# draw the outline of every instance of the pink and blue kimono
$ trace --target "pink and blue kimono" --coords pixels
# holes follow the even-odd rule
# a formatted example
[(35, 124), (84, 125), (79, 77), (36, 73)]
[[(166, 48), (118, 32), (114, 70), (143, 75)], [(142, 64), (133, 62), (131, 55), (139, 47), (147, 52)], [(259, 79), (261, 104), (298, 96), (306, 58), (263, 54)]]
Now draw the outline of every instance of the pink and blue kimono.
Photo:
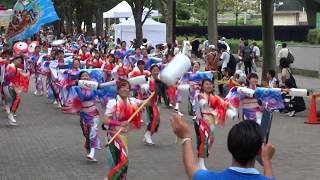
[(80, 123), (83, 134), (85, 138), (85, 142), (84, 146), (88, 153), (90, 152), (90, 148), (101, 149), (100, 142), (98, 135), (98, 128), (100, 121), (99, 116), (99, 112), (97, 108), (96, 103), (97, 92), (93, 90), (90, 90), (85, 88), (81, 88), (78, 86), (73, 87), (73, 89), (76, 93), (78, 97), (77, 100), (80, 100), (78, 101), (74, 100), (73, 104), (80, 107)]
[(43, 77), (41, 73), (41, 64), (42, 56), (44, 56), (45, 55), (33, 54), (30, 59), (29, 66), (29, 67), (30, 72), (33, 72), (35, 76), (35, 80), (36, 90), (39, 92), (44, 92)]
[(246, 120), (254, 120), (259, 124), (261, 124), (263, 117), (263, 112), (266, 111), (270, 111), (274, 110), (281, 109), (284, 107), (281, 92), (271, 88), (256, 88), (253, 97), (246, 96), (245, 94), (240, 93), (237, 91), (237, 87), (233, 87), (229, 92), (225, 99), (235, 108), (239, 108), (242, 101), (243, 107), (243, 119)]
[(198, 100), (197, 98), (200, 92), (201, 86), (201, 82), (206, 79), (207, 79), (211, 80), (213, 77), (213, 75), (211, 71), (202, 72), (198, 71), (196, 72), (189, 72), (184, 75), (181, 79), (181, 80), (183, 83), (187, 83), (190, 85), (189, 94), (189, 98), (188, 96), (189, 102), (189, 112), (192, 116), (193, 115), (195, 114), (197, 110), (197, 106), (196, 104)]

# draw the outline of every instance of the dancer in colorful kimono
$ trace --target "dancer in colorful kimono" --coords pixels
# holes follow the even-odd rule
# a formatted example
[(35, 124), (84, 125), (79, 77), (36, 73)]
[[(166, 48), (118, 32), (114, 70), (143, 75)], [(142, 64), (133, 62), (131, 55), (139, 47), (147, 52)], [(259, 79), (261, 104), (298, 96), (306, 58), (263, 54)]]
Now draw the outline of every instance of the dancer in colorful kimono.
[[(157, 93), (156, 93), (153, 98), (152, 98), (150, 103), (146, 106), (147, 117), (149, 122), (148, 122), (146, 131), (144, 135), (143, 141), (148, 145), (154, 145), (154, 143), (151, 138), (152, 135), (157, 132), (160, 124), (160, 119), (159, 110), (157, 105), (158, 97)], [(148, 93), (149, 97), (153, 92), (158, 92), (159, 89), (158, 88), (159, 83), (162, 83), (159, 78), (160, 69), (158, 65), (152, 65), (150, 69), (151, 74), (151, 78), (149, 82), (149, 95)]]
[(69, 98), (72, 90), (72, 86), (76, 85), (79, 77), (80, 69), (80, 58), (76, 58), (78, 57), (74, 58), (72, 64), (72, 68), (68, 70), (67, 70), (63, 73), (66, 73), (66, 79), (62, 80), (62, 88), (60, 89), (60, 93), (59, 93), (62, 100), (62, 112), (67, 113), (75, 113), (72, 108), (72, 103)]
[(225, 118), (226, 116), (226, 112), (229, 106), (228, 102), (224, 101), (218, 96), (213, 95), (213, 85), (211, 79), (204, 79), (201, 84), (201, 91), (198, 96), (197, 107), (197, 118), (194, 122), (194, 126), (196, 134), (197, 140), (198, 158), (199, 168), (206, 169), (205, 163), (205, 159), (209, 156), (210, 152), (210, 148), (211, 148), (214, 142), (214, 138), (215, 126), (217, 124), (224, 125)]
[(19, 68), (24, 60), (22, 56), (18, 56), (13, 59), (11, 64), (7, 65), (6, 70), (4, 76), (4, 81), (2, 85), (3, 87), (3, 92), (6, 106), (6, 110), (8, 114), (9, 124), (14, 126), (18, 124), (17, 123), (14, 117), (14, 115), (16, 112), (19, 106), (20, 102), (20, 98), (19, 94), (23, 91), (27, 91), (28, 86), (29, 74), (24, 74), (20, 68)]
[(143, 58), (142, 54), (141, 53), (141, 49), (140, 47), (136, 47), (135, 50), (135, 55), (131, 56), (129, 56), (129, 64), (130, 64), (133, 69), (137, 61), (142, 60)]
[[(196, 118), (196, 107), (197, 98), (200, 92), (201, 86), (201, 80), (199, 81), (191, 81), (189, 82), (190, 86), (189, 95), (189, 100), (190, 106), (189, 104), (190, 110), (191, 114), (192, 112), (193, 118), (191, 119), (195, 120)], [(200, 69), (201, 66), (199, 62), (195, 61), (192, 65), (192, 74), (196, 74)]]
[(114, 68), (115, 68), (118, 63), (116, 58), (115, 58), (114, 54), (109, 54), (107, 58), (106, 56), (106, 59), (101, 68), (103, 70), (104, 74), (104, 82), (108, 82), (112, 80), (112, 75), (111, 73)]
[(40, 68), (41, 66), (40, 62), (38, 62), (40, 55), (41, 47), (37, 45), (33, 54), (30, 59), (31, 60), (30, 65), (32, 66), (30, 70), (34, 73), (35, 79), (36, 91), (34, 93), (35, 96), (42, 96), (44, 92), (43, 76), (42, 76)]
[[(259, 124), (261, 124), (263, 112), (263, 108), (262, 107), (259, 103), (257, 99), (254, 97), (245, 96), (243, 100), (242, 99), (243, 107), (243, 120), (253, 120), (257, 122)], [(248, 88), (255, 90), (257, 86), (258, 80), (258, 76), (256, 73), (252, 73), (248, 75)]]
[[(97, 92), (86, 88), (82, 88), (78, 86), (75, 86), (74, 89), (79, 98), (81, 103), (80, 104), (81, 109), (80, 110), (80, 123), (83, 134), (85, 138), (85, 142), (84, 146), (86, 150), (87, 154), (86, 158), (90, 161), (96, 162), (95, 155), (95, 150), (97, 149), (101, 149), (100, 145), (100, 141), (98, 135), (98, 126), (100, 122), (99, 116), (99, 112), (97, 108), (96, 103)], [(89, 73), (85, 71), (81, 71), (79, 75), (79, 80), (90, 80)]]
[(109, 101), (107, 105), (105, 114), (104, 116), (103, 123), (108, 126), (107, 129), (107, 135), (110, 140), (122, 126), (123, 130), (107, 148), (107, 156), (110, 166), (110, 170), (107, 175), (105, 179), (112, 180), (125, 180), (127, 175), (128, 163), (128, 156), (127, 158), (128, 150), (128, 137), (127, 133), (130, 127), (140, 128), (141, 124), (140, 119), (141, 119), (140, 115), (134, 117), (133, 122), (132, 120), (129, 124), (128, 120), (138, 108), (142, 103), (142, 101), (134, 98), (129, 97), (131, 88), (130, 84), (127, 80), (121, 79), (117, 81), (117, 88), (118, 94), (116, 98)]
[[(180, 84), (185, 84), (189, 85), (189, 90), (188, 88), (189, 93), (188, 100), (188, 111), (190, 115), (194, 115), (192, 119), (194, 120), (198, 117), (196, 115), (197, 103), (197, 99), (200, 92), (201, 86), (201, 82), (206, 79), (213, 79), (213, 75), (212, 71), (206, 71), (202, 72), (198, 70), (200, 70), (200, 63), (196, 61), (195, 60), (192, 64), (192, 70), (184, 75), (180, 80)], [(176, 108), (179, 112), (179, 106), (176, 105)]]
[[(134, 71), (131, 71), (128, 75), (129, 78), (131, 78), (139, 76), (144, 75), (146, 78), (150, 76), (152, 74), (149, 71), (145, 70), (144, 71), (145, 62), (141, 60), (140, 59), (137, 63), (137, 67), (132, 70)], [(140, 85), (134, 85), (136, 86), (132, 86), (131, 93), (132, 91), (132, 96), (130, 97), (134, 97), (141, 100), (143, 99), (143, 94), (142, 94)]]
[(102, 64), (102, 59), (101, 61), (100, 55), (98, 50), (93, 50), (92, 55), (92, 57), (86, 61), (86, 69), (99, 68), (101, 68)]

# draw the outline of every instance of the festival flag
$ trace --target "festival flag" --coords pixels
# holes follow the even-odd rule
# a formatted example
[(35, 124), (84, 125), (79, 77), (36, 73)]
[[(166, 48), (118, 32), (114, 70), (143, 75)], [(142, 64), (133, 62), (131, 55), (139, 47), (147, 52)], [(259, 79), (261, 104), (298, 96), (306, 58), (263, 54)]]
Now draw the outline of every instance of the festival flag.
[(8, 26), (7, 31), (6, 37), (10, 43), (11, 42), (25, 39), (40, 31), (40, 28), (44, 25), (55, 21), (59, 19), (56, 12), (53, 4), (51, 0), (18, 0), (15, 5), (13, 9), (13, 14), (11, 18), (11, 21)]

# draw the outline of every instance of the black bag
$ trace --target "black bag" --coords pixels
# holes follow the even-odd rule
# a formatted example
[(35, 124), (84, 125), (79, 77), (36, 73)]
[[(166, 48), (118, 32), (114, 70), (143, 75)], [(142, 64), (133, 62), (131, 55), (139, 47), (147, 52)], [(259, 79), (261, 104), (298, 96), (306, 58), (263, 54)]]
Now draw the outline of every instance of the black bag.
[(251, 62), (253, 58), (252, 49), (250, 47), (246, 46), (243, 50), (242, 54), (243, 58), (243, 61), (246, 62)]
[(288, 54), (287, 58), (291, 64), (292, 63), (293, 63), (295, 59), (294, 58), (294, 57), (290, 51), (288, 49)]
[(293, 108), (295, 111), (296, 112), (301, 112), (307, 109), (306, 108), (305, 102), (303, 98), (304, 97), (295, 97), (289, 102), (291, 103)]
[(288, 88), (297, 88), (296, 82), (295, 79), (290, 71), (287, 69), (287, 71), (288, 71), (290, 75), (289, 79), (285, 80), (285, 86)]
[(237, 70), (236, 69), (236, 66), (237, 62), (233, 54), (230, 53), (229, 55), (230, 55), (229, 61), (227, 65), (227, 67), (233, 71)]

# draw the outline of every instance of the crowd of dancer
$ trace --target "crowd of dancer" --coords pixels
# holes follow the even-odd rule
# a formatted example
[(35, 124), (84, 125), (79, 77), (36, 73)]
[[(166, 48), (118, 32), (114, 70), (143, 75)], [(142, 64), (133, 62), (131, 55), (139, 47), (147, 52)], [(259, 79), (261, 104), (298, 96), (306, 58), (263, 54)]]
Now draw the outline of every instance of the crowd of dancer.
[[(98, 132), (101, 126), (106, 132), (106, 137), (112, 140), (107, 148), (108, 161), (110, 165), (110, 170), (107, 174), (106, 179), (126, 179), (128, 164), (128, 130), (141, 128), (142, 119), (141, 112), (131, 117), (143, 103), (147, 119), (147, 124), (143, 140), (146, 145), (154, 145), (152, 138), (159, 130), (160, 121), (159, 104), (163, 103), (176, 111), (179, 115), (183, 116), (179, 106), (183, 99), (183, 93), (188, 93), (188, 112), (192, 117), (197, 141), (198, 161), (198, 167), (206, 170), (205, 159), (209, 156), (211, 148), (214, 142), (215, 125), (223, 125), (228, 118), (234, 118), (240, 103), (242, 103), (243, 120), (254, 120), (261, 125), (264, 110), (268, 104), (268, 99), (258, 95), (254, 97), (249, 95), (244, 91), (236, 91), (237, 87), (245, 87), (254, 91), (258, 89), (258, 74), (244, 71), (231, 65), (231, 56), (225, 43), (219, 43), (217, 47), (210, 45), (203, 50), (205, 67), (201, 67), (203, 63), (194, 52), (190, 55), (192, 65), (189, 71), (177, 79), (175, 85), (169, 85), (161, 80), (160, 73), (181, 52), (177, 44), (160, 44), (154, 47), (146, 42), (141, 46), (128, 47), (125, 41), (121, 41), (103, 49), (95, 42), (90, 43), (84, 41), (81, 35), (77, 40), (70, 42), (62, 39), (54, 41), (48, 46), (42, 46), (38, 41), (20, 42), (15, 43), (13, 47), (5, 46), (1, 52), (0, 64), (2, 93), (1, 101), (8, 115), (9, 125), (16, 126), (15, 113), (19, 104), (21, 91), (28, 92), (30, 78), (35, 78), (35, 96), (46, 96), (49, 102), (56, 104), (63, 112), (79, 114), (80, 118), (80, 124), (85, 140), (86, 159), (96, 163), (95, 151), (102, 148)], [(280, 87), (274, 70), (270, 70), (268, 74), (269, 82), (262, 85), (268, 88)], [(287, 88), (293, 88), (296, 82), (288, 69), (290, 74), (283, 79), (283, 85)], [(79, 82), (96, 82), (100, 84), (97, 88), (89, 88)], [(144, 84), (131, 83), (133, 79), (142, 76), (147, 80)], [(191, 43), (185, 40), (183, 51), (185, 55), (189, 56), (187, 48)], [(219, 90), (219, 96), (215, 94), (214, 82), (218, 82)], [(285, 69), (289, 64), (284, 57), (281, 61)], [(275, 109), (284, 109), (278, 104), (272, 104)], [(215, 77), (219, 77), (219, 81), (215, 81)], [(98, 110), (101, 103), (102, 111)], [(232, 117), (228, 111), (233, 113)], [(126, 120), (133, 118), (130, 122)]]

